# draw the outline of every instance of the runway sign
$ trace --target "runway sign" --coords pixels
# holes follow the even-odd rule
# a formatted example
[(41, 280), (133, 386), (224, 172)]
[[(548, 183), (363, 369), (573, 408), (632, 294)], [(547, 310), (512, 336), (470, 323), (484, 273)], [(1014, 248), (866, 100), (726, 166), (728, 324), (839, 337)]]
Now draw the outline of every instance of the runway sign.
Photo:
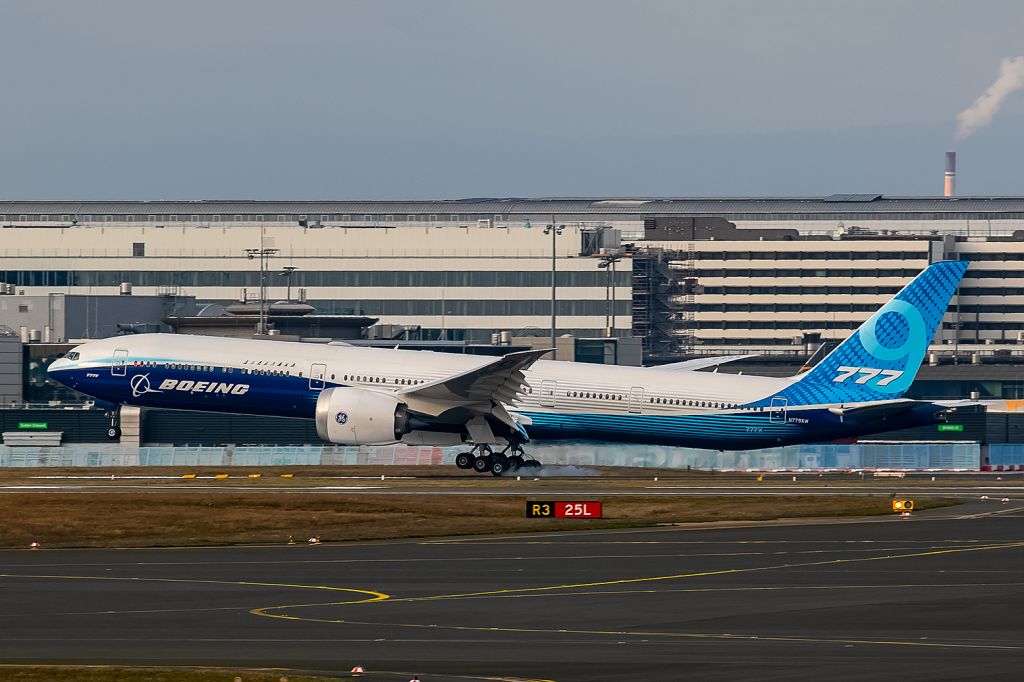
[(526, 514), (527, 518), (570, 518), (587, 519), (602, 518), (603, 508), (601, 501), (527, 501)]

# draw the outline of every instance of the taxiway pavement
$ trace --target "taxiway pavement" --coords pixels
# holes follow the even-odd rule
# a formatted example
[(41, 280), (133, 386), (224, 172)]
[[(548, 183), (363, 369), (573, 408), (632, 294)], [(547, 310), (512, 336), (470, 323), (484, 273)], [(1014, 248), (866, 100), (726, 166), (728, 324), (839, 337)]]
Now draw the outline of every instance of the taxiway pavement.
[(423, 681), (492, 679), (578, 681), (865, 679), (1019, 679), (1024, 660), (1024, 503), (979, 502), (898, 519), (800, 525), (595, 531), (321, 545), (175, 549), (0, 551), (0, 662), (52, 662), (274, 666), (342, 674), (358, 664), (368, 669), (364, 679), (399, 680), (417, 672)]

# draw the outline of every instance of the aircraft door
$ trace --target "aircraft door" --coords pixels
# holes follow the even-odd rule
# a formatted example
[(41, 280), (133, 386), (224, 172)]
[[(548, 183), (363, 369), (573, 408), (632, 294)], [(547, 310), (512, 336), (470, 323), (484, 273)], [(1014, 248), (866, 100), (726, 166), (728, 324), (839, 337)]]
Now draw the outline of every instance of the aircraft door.
[(128, 354), (128, 351), (123, 349), (116, 349), (113, 354), (113, 358), (111, 368), (111, 374), (114, 376), (126, 376), (126, 370)]
[(557, 388), (557, 382), (554, 380), (546, 380), (541, 382), (539, 398), (539, 405), (546, 407), (554, 407)]
[(786, 423), (787, 416), (786, 414), (788, 403), (788, 399), (784, 397), (777, 397), (772, 398), (772, 399), (769, 411), (770, 422), (777, 423)]
[(644, 398), (644, 389), (640, 387), (633, 387), (630, 391), (628, 405), (628, 413), (638, 414), (642, 413), (643, 402)]
[(309, 388), (312, 390), (321, 390), (325, 388), (326, 365), (317, 363), (311, 365), (311, 368), (309, 378)]

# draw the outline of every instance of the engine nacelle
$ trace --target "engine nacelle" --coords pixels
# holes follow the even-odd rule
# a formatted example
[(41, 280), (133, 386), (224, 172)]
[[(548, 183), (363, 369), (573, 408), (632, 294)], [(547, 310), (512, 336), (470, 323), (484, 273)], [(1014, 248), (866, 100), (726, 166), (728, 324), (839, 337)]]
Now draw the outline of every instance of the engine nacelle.
[(396, 443), (408, 431), (407, 406), (392, 394), (357, 388), (341, 387), (323, 390), (317, 400), (315, 418), (318, 435), (324, 440), (332, 443), (350, 445), (375, 445)]

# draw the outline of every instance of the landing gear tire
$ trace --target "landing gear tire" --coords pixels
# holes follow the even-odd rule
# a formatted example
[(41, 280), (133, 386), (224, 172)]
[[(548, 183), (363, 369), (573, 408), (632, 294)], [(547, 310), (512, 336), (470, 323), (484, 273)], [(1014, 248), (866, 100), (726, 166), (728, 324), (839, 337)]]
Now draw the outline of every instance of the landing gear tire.
[(457, 468), (465, 470), (473, 469), (477, 458), (472, 452), (464, 452), (458, 454), (455, 459), (455, 463)]
[(489, 469), (492, 475), (496, 477), (500, 477), (508, 471), (510, 467), (508, 459), (502, 456), (496, 456), (491, 458)]
[(509, 470), (513, 472), (517, 471), (524, 466), (525, 462), (521, 456), (517, 455), (513, 455), (508, 458)]
[(542, 464), (537, 460), (525, 460), (522, 466), (525, 468), (534, 469), (538, 469), (542, 468)]
[(480, 474), (488, 471), (491, 469), (491, 457), (486, 455), (477, 457), (475, 459), (472, 466), (473, 470)]
[(112, 410), (104, 414), (111, 421), (106, 433), (107, 438), (111, 440), (118, 440), (121, 436), (121, 430), (119, 426), (120, 407), (118, 405)]

